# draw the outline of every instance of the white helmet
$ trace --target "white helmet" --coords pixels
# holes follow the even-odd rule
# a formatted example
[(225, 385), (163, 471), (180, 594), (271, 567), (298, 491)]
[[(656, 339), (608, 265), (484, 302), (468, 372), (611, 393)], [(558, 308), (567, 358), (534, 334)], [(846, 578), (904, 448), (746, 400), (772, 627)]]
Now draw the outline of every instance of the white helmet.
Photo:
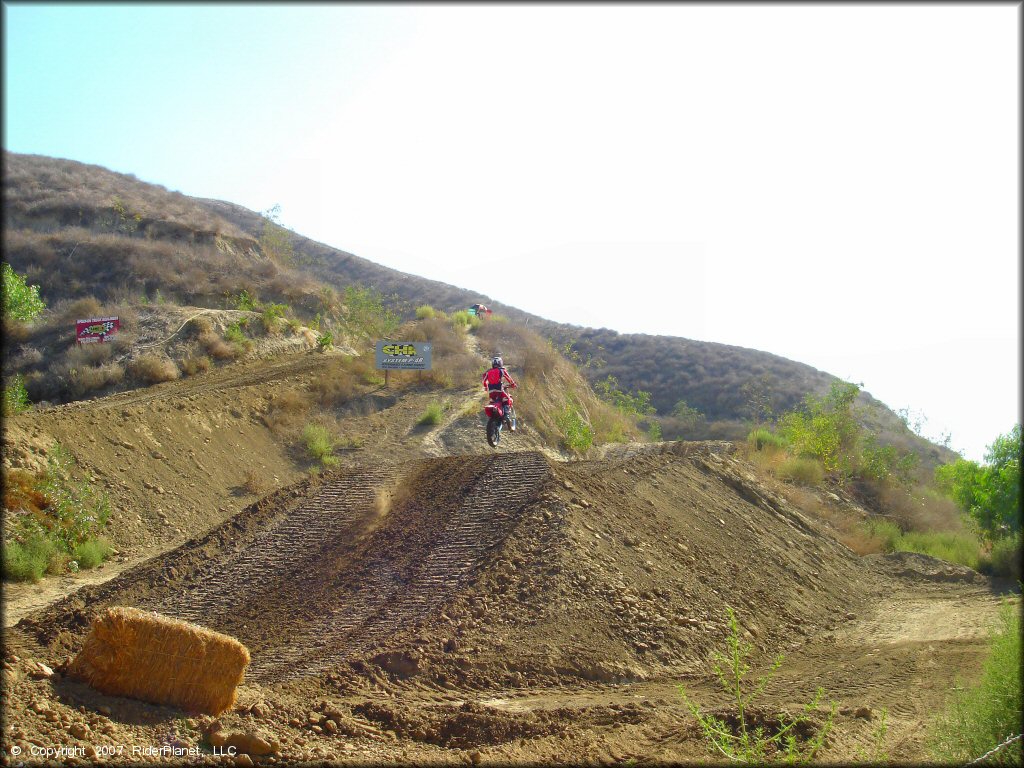
[(503, 367), (503, 359), (499, 356), (495, 356), (492, 360), (492, 367), (499, 368)]

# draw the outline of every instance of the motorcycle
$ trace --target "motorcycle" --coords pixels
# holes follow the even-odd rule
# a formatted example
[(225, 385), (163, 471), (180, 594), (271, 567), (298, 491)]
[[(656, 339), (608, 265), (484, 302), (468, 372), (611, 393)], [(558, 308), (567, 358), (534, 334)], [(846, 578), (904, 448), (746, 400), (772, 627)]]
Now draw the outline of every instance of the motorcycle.
[(500, 400), (490, 400), (483, 411), (488, 418), (486, 433), (488, 442), (492, 447), (497, 447), (501, 439), (502, 430), (507, 427), (512, 432), (516, 431), (517, 423), (514, 406), (510, 405), (507, 408), (507, 413), (503, 414), (503, 407)]

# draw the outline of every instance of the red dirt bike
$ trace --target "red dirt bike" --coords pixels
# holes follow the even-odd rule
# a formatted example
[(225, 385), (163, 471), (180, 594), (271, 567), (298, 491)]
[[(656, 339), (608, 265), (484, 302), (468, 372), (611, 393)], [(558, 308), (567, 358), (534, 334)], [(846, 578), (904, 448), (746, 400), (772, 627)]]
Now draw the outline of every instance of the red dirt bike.
[(488, 418), (486, 433), (488, 442), (492, 447), (497, 447), (500, 441), (503, 428), (507, 428), (512, 432), (516, 431), (517, 424), (514, 406), (507, 405), (507, 413), (503, 413), (503, 406), (501, 400), (490, 400), (483, 411)]

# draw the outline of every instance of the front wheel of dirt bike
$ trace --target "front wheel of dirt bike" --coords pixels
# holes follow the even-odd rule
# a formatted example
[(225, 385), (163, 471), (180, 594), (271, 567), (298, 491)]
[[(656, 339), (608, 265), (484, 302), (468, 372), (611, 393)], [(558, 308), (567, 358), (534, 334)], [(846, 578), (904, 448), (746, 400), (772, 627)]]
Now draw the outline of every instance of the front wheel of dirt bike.
[(488, 419), (487, 428), (487, 439), (489, 444), (493, 447), (497, 447), (500, 441), (502, 425), (500, 419), (494, 418)]
[(516, 426), (517, 424), (515, 411), (514, 406), (510, 406), (507, 411), (507, 417), (505, 420), (505, 426), (509, 428), (512, 431), (516, 431)]

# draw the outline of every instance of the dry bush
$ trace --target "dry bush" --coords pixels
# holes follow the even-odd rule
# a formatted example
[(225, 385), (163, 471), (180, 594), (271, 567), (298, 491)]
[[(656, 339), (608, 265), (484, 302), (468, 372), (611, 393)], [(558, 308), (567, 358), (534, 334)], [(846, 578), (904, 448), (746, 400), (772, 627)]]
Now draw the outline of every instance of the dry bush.
[(73, 325), (77, 320), (103, 316), (103, 306), (99, 300), (93, 296), (89, 296), (71, 301), (61, 302), (55, 310), (60, 322), (66, 325)]
[(263, 476), (254, 469), (248, 469), (245, 473), (244, 479), (241, 487), (248, 493), (253, 495), (260, 496), (264, 494), (268, 488), (268, 486)]
[(191, 376), (208, 371), (212, 365), (210, 359), (207, 355), (188, 354), (179, 361), (179, 367), (186, 376)]
[(271, 398), (267, 413), (263, 415), (263, 420), (267, 427), (277, 436), (290, 436), (298, 430), (305, 421), (312, 406), (310, 396), (306, 393), (295, 390), (287, 390)]
[(331, 408), (343, 405), (354, 397), (358, 392), (358, 385), (356, 375), (336, 364), (320, 375), (317, 379), (312, 382), (310, 389), (322, 407)]
[(886, 510), (904, 531), (928, 532), (941, 531), (960, 532), (964, 530), (960, 511), (956, 504), (950, 499), (932, 494), (919, 487), (912, 490), (899, 486), (882, 486), (879, 490), (877, 497), (882, 508)]
[(95, 367), (78, 368), (71, 377), (70, 384), (70, 393), (76, 397), (81, 397), (88, 393), (103, 389), (121, 383), (125, 375), (125, 370), (119, 363), (114, 362)]
[(383, 372), (376, 369), (376, 364), (374, 356), (370, 354), (365, 354), (358, 356), (344, 358), (344, 364), (347, 369), (363, 383), (372, 385), (382, 383), (383, 379)]
[(137, 340), (137, 336), (132, 333), (127, 333), (121, 331), (113, 337), (113, 341), (109, 343), (112, 348), (114, 353), (118, 355), (125, 355), (131, 351)]
[(3, 323), (3, 338), (7, 344), (16, 344), (25, 342), (29, 340), (33, 337), (33, 326), (27, 323), (14, 321), (4, 318)]
[(15, 370), (24, 370), (35, 367), (42, 363), (45, 359), (43, 354), (37, 347), (23, 346), (11, 360), (11, 367)]
[(201, 338), (205, 335), (213, 333), (213, 324), (211, 319), (206, 315), (199, 315), (190, 319), (186, 324), (185, 333), (188, 337), (195, 338)]
[(156, 353), (146, 353), (136, 358), (129, 363), (128, 372), (134, 378), (148, 384), (152, 384), (179, 379), (180, 371), (174, 361), (167, 357)]
[(113, 355), (114, 351), (112, 345), (108, 343), (79, 344), (67, 352), (65, 358), (68, 364), (73, 367), (78, 368), (85, 366), (99, 366), (109, 361)]
[(211, 357), (216, 360), (232, 360), (238, 356), (239, 350), (237, 346), (229, 343), (216, 334), (217, 333), (211, 330), (202, 332), (198, 338), (198, 342), (201, 348)]

